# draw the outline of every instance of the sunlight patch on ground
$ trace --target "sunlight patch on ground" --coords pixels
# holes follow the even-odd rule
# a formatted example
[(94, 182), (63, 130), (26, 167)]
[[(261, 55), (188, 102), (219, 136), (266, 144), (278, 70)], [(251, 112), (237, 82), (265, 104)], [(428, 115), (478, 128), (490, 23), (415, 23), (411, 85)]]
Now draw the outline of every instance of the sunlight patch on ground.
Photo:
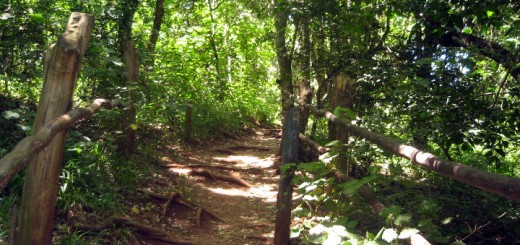
[(218, 187), (214, 188), (206, 188), (215, 193), (222, 195), (232, 196), (253, 197), (262, 199), (264, 202), (275, 203), (276, 201), (277, 190), (275, 185), (263, 185), (259, 187), (253, 187), (248, 190), (238, 189), (235, 188), (231, 189), (222, 188)]
[(242, 196), (247, 197), (248, 195), (247, 191), (242, 190), (238, 189), (228, 189), (217, 187), (219, 188), (206, 188), (213, 192), (218, 194), (230, 196)]
[(185, 168), (172, 168), (168, 171), (173, 172), (174, 172), (180, 175), (189, 175), (189, 174), (191, 171), (191, 169)]

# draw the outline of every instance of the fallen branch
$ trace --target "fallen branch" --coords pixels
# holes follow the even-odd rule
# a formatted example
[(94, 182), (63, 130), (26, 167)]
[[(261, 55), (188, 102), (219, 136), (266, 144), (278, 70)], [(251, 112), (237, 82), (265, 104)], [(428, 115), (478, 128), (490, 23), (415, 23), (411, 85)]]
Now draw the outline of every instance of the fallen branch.
[(107, 223), (103, 224), (96, 224), (94, 225), (90, 224), (73, 223), (72, 226), (75, 230), (79, 231), (90, 232), (99, 232), (106, 229), (127, 227), (134, 229), (138, 233), (145, 235), (154, 240), (165, 242), (171, 244), (183, 244), (190, 245), (193, 243), (185, 241), (181, 241), (174, 239), (168, 237), (168, 234), (160, 230), (147, 226), (138, 223), (134, 221), (124, 217), (112, 217)]
[(73, 124), (83, 119), (92, 117), (95, 112), (102, 108), (106, 108), (110, 109), (116, 106), (120, 107), (123, 105), (119, 102), (106, 100), (104, 99), (97, 99), (87, 107), (75, 109), (70, 111), (66, 114), (56, 118), (47, 124), (37, 133), (31, 136), (26, 137), (19, 142), (13, 150), (0, 159), (0, 191), (4, 189), (7, 184), (11, 181), (15, 174), (24, 169), (31, 159), (35, 155), (43, 150), (59, 132), (66, 130), (73, 126)]
[(230, 175), (222, 175), (214, 173), (212, 173), (206, 170), (199, 168), (198, 169), (194, 169), (189, 173), (192, 175), (202, 176), (204, 177), (211, 178), (215, 180), (219, 180), (238, 184), (248, 188), (252, 187), (249, 183), (242, 179), (236, 176)]

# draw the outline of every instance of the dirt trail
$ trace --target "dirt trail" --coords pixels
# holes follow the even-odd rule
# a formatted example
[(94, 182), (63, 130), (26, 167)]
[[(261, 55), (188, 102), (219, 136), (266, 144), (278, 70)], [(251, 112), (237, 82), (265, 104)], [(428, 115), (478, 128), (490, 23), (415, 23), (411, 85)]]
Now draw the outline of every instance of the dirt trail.
[[(172, 145), (171, 151), (163, 156), (160, 164), (163, 170), (158, 171), (153, 180), (146, 184), (144, 188), (152, 192), (167, 196), (176, 192), (181, 194), (184, 199), (215, 214), (226, 222), (219, 221), (206, 214), (202, 214), (201, 224), (197, 225), (197, 210), (180, 205), (172, 205), (164, 216), (159, 208), (165, 201), (154, 203), (145, 203), (137, 204), (148, 208), (147, 215), (139, 214), (144, 223), (169, 232), (174, 237), (197, 244), (272, 244), (274, 227), (276, 196), (278, 178), (272, 165), (275, 153), (279, 145), (279, 139), (275, 137), (279, 130), (260, 129), (248, 135), (237, 138), (219, 141), (214, 144), (197, 149), (183, 149)], [(221, 181), (217, 178), (200, 176), (191, 174), (192, 169), (203, 169), (215, 175), (223, 175), (239, 177), (251, 185), (249, 189), (238, 184)], [(148, 244), (162, 244), (150, 240)], [(175, 184), (170, 183), (173, 178)]]

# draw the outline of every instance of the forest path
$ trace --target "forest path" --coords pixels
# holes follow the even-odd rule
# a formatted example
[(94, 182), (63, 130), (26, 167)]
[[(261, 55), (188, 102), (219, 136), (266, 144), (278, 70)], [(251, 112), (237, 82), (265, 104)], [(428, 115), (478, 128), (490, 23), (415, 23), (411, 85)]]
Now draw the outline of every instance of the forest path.
[[(152, 180), (144, 186), (147, 190), (166, 196), (178, 193), (186, 200), (213, 213), (225, 222), (219, 221), (207, 214), (199, 215), (196, 209), (177, 204), (172, 204), (167, 213), (162, 215), (159, 209), (155, 208), (155, 215), (153, 210), (144, 218), (149, 225), (165, 230), (178, 239), (202, 245), (209, 244), (272, 244), (274, 233), (274, 225), (278, 177), (273, 166), (273, 160), (280, 143), (279, 130), (271, 129), (257, 129), (252, 132), (242, 136), (216, 141), (202, 147), (182, 148), (178, 146), (162, 146), (170, 149), (160, 160), (160, 168)], [(251, 187), (245, 187), (235, 183), (218, 180), (218, 176), (234, 176), (245, 180)], [(194, 169), (199, 172), (203, 170), (211, 173), (211, 177), (192, 174)], [(155, 203), (162, 206), (164, 201)], [(150, 241), (151, 244), (163, 244)], [(172, 188), (172, 178), (175, 183)]]

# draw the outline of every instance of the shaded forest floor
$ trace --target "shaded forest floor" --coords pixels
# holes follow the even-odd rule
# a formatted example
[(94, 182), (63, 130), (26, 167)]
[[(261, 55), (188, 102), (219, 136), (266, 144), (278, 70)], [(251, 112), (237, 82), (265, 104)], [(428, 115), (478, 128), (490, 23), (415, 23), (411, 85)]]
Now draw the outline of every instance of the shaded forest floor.
[[(125, 206), (130, 208), (131, 219), (147, 226), (167, 232), (170, 237), (195, 244), (271, 244), (274, 233), (275, 209), (278, 178), (273, 167), (273, 160), (279, 144), (279, 130), (271, 129), (254, 129), (241, 136), (231, 136), (199, 146), (180, 146), (170, 142), (159, 147), (162, 156), (156, 156), (157, 161), (153, 170), (154, 176), (140, 186), (140, 191), (145, 195), (134, 197), (130, 196), (125, 199)], [(164, 244), (146, 236), (136, 237), (136, 242), (143, 244)], [(230, 180), (223, 180), (224, 176)]]

